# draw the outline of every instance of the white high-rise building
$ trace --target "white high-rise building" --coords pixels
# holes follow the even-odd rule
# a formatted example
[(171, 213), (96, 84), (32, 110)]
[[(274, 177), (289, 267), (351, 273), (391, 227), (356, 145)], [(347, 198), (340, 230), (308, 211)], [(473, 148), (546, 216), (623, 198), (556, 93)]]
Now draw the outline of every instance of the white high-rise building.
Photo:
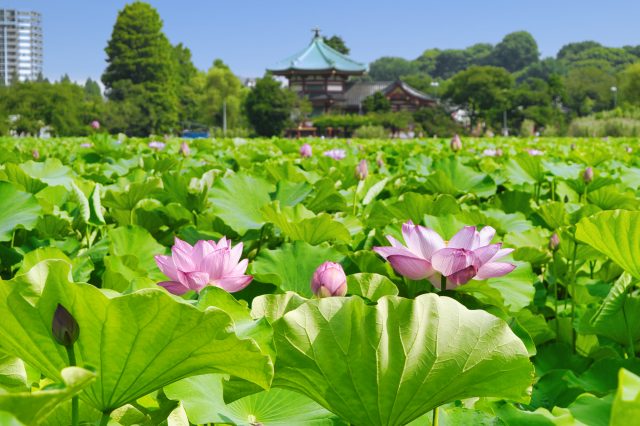
[(0, 82), (9, 85), (15, 76), (21, 81), (36, 79), (43, 72), (43, 38), (40, 13), (31, 11), (21, 11), (9, 9), (0, 9)]

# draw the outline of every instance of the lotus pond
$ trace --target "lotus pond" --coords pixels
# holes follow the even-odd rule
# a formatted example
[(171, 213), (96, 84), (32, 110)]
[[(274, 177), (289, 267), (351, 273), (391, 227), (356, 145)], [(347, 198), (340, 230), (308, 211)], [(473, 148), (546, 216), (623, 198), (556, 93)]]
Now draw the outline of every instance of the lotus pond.
[(640, 144), (634, 139), (533, 139), (501, 138), (450, 140), (230, 140), (128, 139), (97, 135), (82, 139), (0, 139), (0, 425), (180, 425), (225, 424), (252, 425), (623, 425), (640, 419), (640, 292)]

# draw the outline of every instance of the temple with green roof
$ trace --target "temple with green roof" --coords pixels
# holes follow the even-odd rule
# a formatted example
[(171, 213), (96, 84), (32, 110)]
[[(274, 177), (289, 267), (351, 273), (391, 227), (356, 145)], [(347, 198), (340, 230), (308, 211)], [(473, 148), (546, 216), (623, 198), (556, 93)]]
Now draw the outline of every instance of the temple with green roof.
[(329, 112), (362, 113), (362, 103), (366, 97), (370, 96), (377, 92), (382, 92), (391, 102), (392, 110), (397, 111), (405, 110), (412, 111), (425, 106), (432, 106), (436, 104), (436, 100), (400, 81), (369, 82), (355, 81), (350, 78), (364, 75), (367, 70), (366, 64), (358, 62), (337, 51), (325, 43), (319, 29), (315, 29), (314, 37), (306, 48), (278, 62), (268, 69), (273, 75), (287, 77), (289, 84), (289, 88), (297, 93), (301, 97), (306, 97), (312, 105), (312, 115), (317, 115)]

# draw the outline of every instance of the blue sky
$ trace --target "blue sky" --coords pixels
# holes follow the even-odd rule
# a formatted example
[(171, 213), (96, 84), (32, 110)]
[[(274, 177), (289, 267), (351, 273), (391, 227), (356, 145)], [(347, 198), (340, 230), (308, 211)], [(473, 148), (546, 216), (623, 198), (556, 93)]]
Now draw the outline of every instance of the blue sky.
[[(192, 50), (195, 66), (206, 70), (216, 58), (224, 59), (236, 74), (243, 76), (261, 76), (266, 67), (304, 47), (310, 40), (312, 27), (319, 26), (325, 35), (340, 34), (351, 49), (351, 56), (358, 61), (369, 62), (383, 56), (417, 57), (427, 48), (462, 48), (477, 42), (498, 43), (506, 33), (521, 30), (530, 31), (537, 41), (543, 56), (553, 56), (562, 45), (572, 41), (595, 40), (609, 46), (640, 45), (640, 28), (637, 23), (640, 12), (640, 2), (632, 0), (540, 0), (536, 1), (476, 0), (439, 1), (425, 0), (396, 0), (388, 2), (356, 0), (224, 0), (158, 0), (149, 2), (157, 8), (164, 22), (164, 30), (172, 43), (182, 42)], [(0, 0), (0, 8), (14, 8), (39, 11), (43, 14), (45, 61), (45, 76), (56, 79), (66, 72), (75, 80), (83, 80), (88, 77), (99, 78), (105, 66), (105, 48), (118, 12), (128, 2), (123, 0)]]

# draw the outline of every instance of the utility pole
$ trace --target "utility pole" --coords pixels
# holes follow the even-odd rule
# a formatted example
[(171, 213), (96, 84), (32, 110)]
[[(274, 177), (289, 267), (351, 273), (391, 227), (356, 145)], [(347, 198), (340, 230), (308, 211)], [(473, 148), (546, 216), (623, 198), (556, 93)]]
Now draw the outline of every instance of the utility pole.
[(615, 110), (617, 107), (617, 95), (618, 89), (616, 86), (612, 86), (611, 89), (611, 91), (613, 95), (613, 104)]
[(505, 109), (503, 112), (503, 136), (509, 136), (509, 131), (507, 125), (507, 112)]
[(227, 126), (226, 107), (226, 100), (224, 100), (223, 103), (223, 136), (226, 137), (227, 130)]

